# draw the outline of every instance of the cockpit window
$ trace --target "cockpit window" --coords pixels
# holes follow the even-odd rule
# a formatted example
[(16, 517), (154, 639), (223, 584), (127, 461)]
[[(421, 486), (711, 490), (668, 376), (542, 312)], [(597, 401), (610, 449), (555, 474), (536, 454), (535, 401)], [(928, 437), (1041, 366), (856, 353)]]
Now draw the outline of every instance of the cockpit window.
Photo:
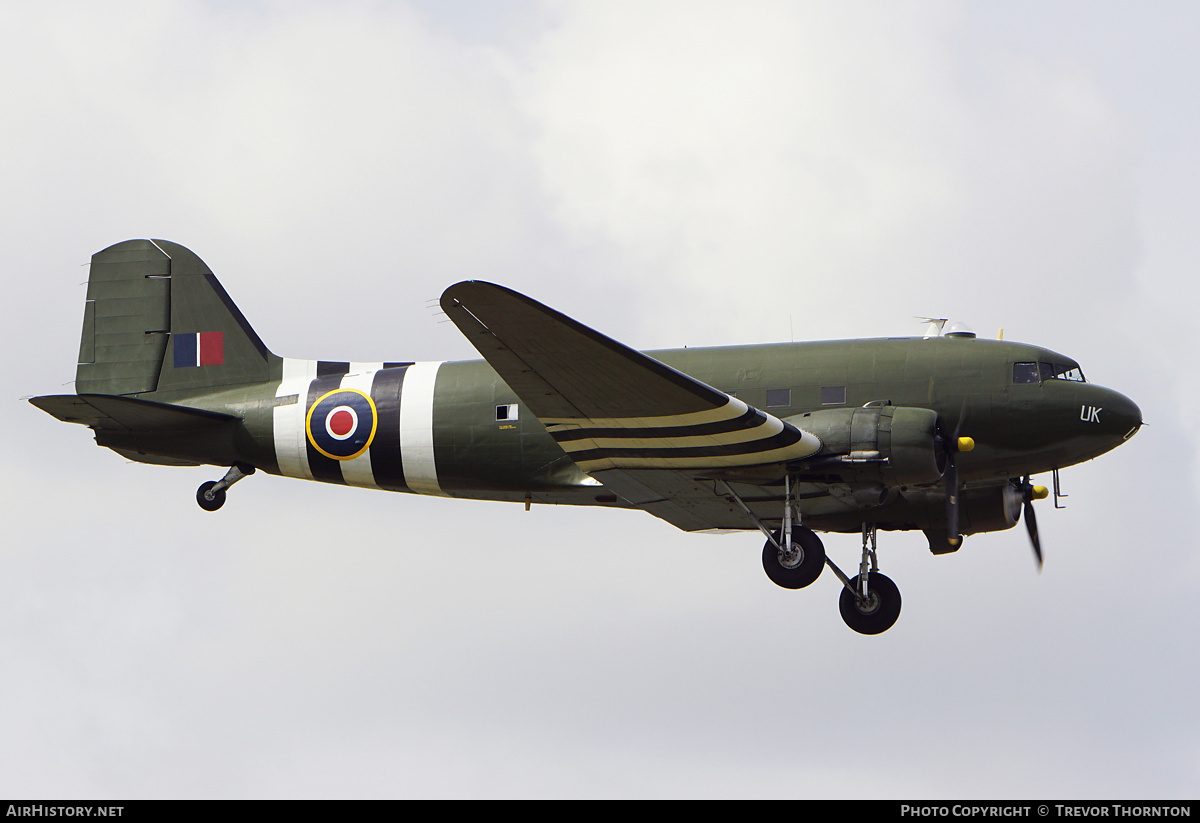
[(1073, 382), (1086, 382), (1080, 368), (1075, 365), (1044, 362), (1037, 363), (1029, 362), (1013, 364), (1013, 384), (1035, 384), (1049, 380), (1063, 380)]
[(1026, 362), (1028, 363), (1014, 363), (1013, 370), (1013, 384), (1030, 384), (1040, 382), (1038, 364)]
[(1055, 364), (1043, 362), (1039, 364), (1042, 380), (1058, 379), (1074, 382), (1086, 382), (1081, 370), (1078, 366), (1067, 364)]

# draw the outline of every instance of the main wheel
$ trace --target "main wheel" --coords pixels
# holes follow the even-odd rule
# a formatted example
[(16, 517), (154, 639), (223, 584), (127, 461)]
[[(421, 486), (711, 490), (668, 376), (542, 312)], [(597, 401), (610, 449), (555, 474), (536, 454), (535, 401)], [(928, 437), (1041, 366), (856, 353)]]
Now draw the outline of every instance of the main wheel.
[[(792, 538), (794, 553), (790, 557), (779, 551), (771, 541), (767, 541), (764, 547), (762, 559), (764, 569), (768, 577), (779, 586), (790, 589), (799, 589), (809, 586), (820, 576), (825, 564), (825, 552), (821, 540), (812, 530), (800, 527), (792, 530)], [(775, 538), (782, 544), (781, 532), (775, 532)]]
[(211, 500), (207, 499), (205, 495), (212, 487), (216, 485), (216, 481), (208, 481), (200, 485), (197, 491), (196, 498), (200, 507), (206, 511), (217, 511), (225, 502), (226, 498), (226, 494), (225, 490), (221, 490), (214, 493)]
[[(898, 589), (891, 579), (878, 572), (870, 572), (868, 581), (869, 585), (869, 596), (864, 600), (843, 586), (839, 603), (842, 618), (851, 629), (862, 634), (872, 635), (881, 633), (892, 627), (898, 618), (901, 608), (901, 597)], [(857, 593), (859, 577), (855, 576), (851, 581), (851, 585)]]

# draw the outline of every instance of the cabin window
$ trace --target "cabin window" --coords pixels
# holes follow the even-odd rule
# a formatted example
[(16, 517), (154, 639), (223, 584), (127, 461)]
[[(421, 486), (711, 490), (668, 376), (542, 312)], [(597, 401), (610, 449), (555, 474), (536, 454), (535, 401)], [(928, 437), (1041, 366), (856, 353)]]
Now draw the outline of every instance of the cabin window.
[(768, 389), (766, 395), (766, 404), (768, 408), (790, 407), (791, 403), (791, 389)]
[(841, 405), (846, 403), (846, 386), (827, 386), (821, 388), (821, 401), (822, 405)]
[(496, 405), (495, 416), (495, 421), (513, 421), (518, 419), (518, 404)]
[(1013, 370), (1013, 384), (1035, 384), (1040, 382), (1038, 364), (1025, 362), (1027, 363), (1014, 363)]

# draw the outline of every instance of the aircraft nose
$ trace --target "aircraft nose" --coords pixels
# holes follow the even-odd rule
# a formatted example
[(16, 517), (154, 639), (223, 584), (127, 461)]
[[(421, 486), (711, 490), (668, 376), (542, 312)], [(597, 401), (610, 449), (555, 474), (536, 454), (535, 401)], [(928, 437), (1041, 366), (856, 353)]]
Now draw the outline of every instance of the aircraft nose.
[(1122, 442), (1132, 437), (1140, 428), (1143, 422), (1141, 411), (1137, 404), (1127, 397), (1115, 391), (1106, 389), (1102, 408), (1096, 413), (1101, 416), (1100, 422), (1107, 433), (1120, 438)]

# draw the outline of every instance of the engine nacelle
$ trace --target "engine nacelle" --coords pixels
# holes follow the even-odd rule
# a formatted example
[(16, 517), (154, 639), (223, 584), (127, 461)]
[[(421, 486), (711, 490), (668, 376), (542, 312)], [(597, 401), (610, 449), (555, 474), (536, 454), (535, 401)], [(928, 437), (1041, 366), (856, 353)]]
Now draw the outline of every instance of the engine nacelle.
[[(929, 539), (931, 550), (936, 554), (957, 551), (962, 543), (948, 544), (945, 491), (940, 483), (920, 487), (914, 486), (881, 502), (872, 514), (872, 520), (878, 528), (885, 530), (923, 530)], [(960, 496), (959, 533), (965, 535), (1009, 529), (1016, 525), (1021, 516), (1024, 497), (1019, 481), (1011, 480), (999, 484), (977, 488), (963, 487)], [(861, 513), (852, 509), (807, 517), (804, 523), (814, 529), (851, 533), (860, 532), (862, 524)]]
[(964, 534), (1005, 530), (1014, 527), (1019, 520), (1022, 512), (1023, 496), (1022, 490), (1012, 482), (1003, 486), (980, 489), (965, 489), (962, 494), (962, 511), (960, 515), (960, 527)]
[(787, 418), (787, 422), (818, 437), (824, 446), (806, 465), (808, 472), (820, 475), (833, 474), (848, 482), (880, 482), (887, 486), (931, 484), (940, 480), (946, 468), (946, 457), (938, 436), (938, 415), (930, 409), (884, 405), (871, 405), (866, 407), (827, 409)]

